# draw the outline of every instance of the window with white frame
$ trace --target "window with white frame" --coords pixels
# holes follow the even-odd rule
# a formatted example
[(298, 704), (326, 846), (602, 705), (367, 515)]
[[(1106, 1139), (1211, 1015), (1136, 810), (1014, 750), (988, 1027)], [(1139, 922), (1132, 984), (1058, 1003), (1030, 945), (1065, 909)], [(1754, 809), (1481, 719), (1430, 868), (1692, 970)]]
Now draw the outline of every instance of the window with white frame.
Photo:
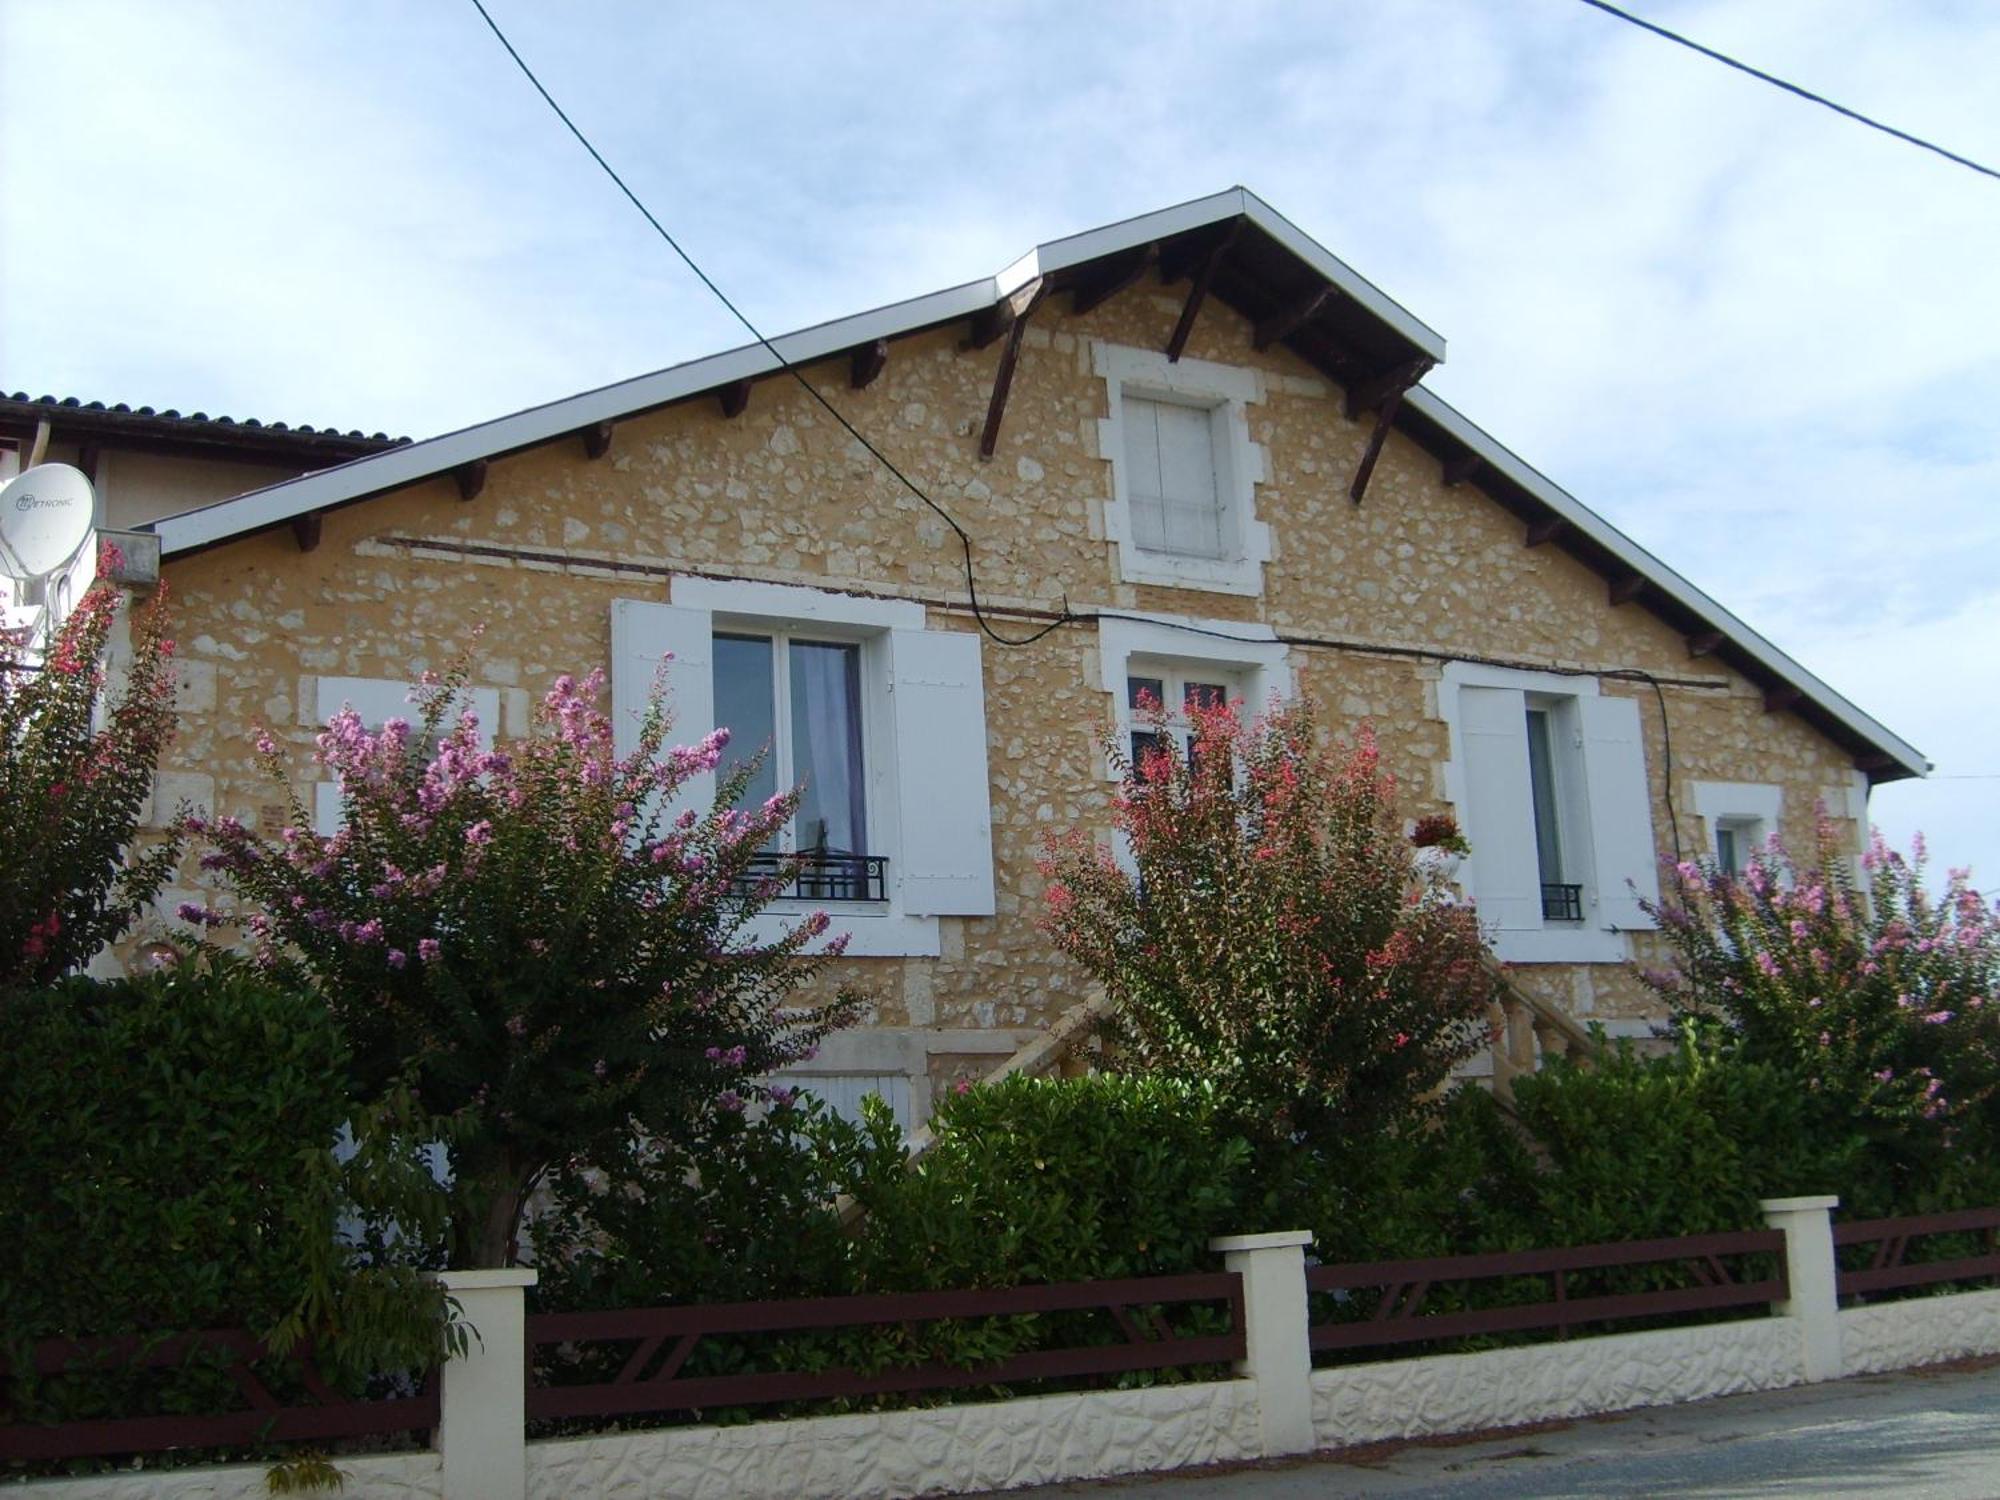
[(1459, 876), (1495, 936), (1495, 951), (1505, 961), (1610, 962), (1627, 957), (1622, 932), (1654, 926), (1640, 903), (1658, 899), (1651, 803), (1638, 707), (1634, 699), (1601, 694), (1596, 679), (1456, 664), (1447, 667), (1439, 687), (1441, 711), (1451, 730), (1452, 758), (1446, 769), (1447, 790), (1472, 850)]
[(1270, 557), (1269, 529), (1256, 517), (1255, 492), (1265, 473), (1264, 450), (1250, 439), (1247, 408), (1262, 396), (1255, 370), (1196, 360), (1169, 361), (1161, 352), (1101, 343), (1092, 346), (1096, 373), (1106, 381), (1108, 416), (1100, 424), (1100, 453), (1112, 463), (1113, 496), (1106, 508), (1106, 535), (1118, 545), (1123, 580), (1246, 594), (1262, 592), (1262, 566)]
[[(936, 955), (939, 915), (991, 915), (995, 909), (980, 642), (970, 632), (927, 630), (922, 606), (782, 585), (676, 578), (670, 604), (618, 599), (613, 606), (613, 713), (619, 753), (631, 748), (656, 677), (663, 674), (674, 715), (674, 739), (689, 743), (721, 725), (731, 730), (724, 771), (764, 755), (743, 800), (760, 802), (781, 788), (802, 787), (799, 812), (768, 857), (793, 877), (785, 899), (758, 924), (756, 936), (775, 935), (801, 908), (827, 903), (855, 955)], [(702, 775), (682, 787), (677, 804), (705, 811), (715, 798), (715, 777)]]
[[(415, 684), (399, 680), (324, 676), (312, 679), (313, 722), (323, 725), (344, 707), (352, 707), (367, 730), (377, 732), (393, 717), (411, 723), (414, 740), (423, 712), (413, 700)], [(440, 733), (450, 733), (458, 712), (469, 707), (478, 719), (478, 741), (484, 750), (492, 747), (500, 713), (500, 694), (493, 688), (475, 687), (466, 690), (463, 701), (453, 706), (440, 726)], [(315, 830), (324, 836), (339, 830), (342, 820), (341, 786), (337, 780), (329, 779), (314, 786), (313, 807)], [(435, 749), (435, 744), (415, 743), (414, 752), (428, 759)]]
[(1233, 666), (1209, 662), (1191, 662), (1136, 655), (1127, 659), (1125, 683), (1126, 710), (1132, 725), (1124, 740), (1134, 771), (1142, 774), (1147, 757), (1171, 740), (1184, 760), (1194, 756), (1193, 736), (1197, 713), (1243, 698), (1243, 672)]
[(1778, 829), (1782, 803), (1782, 788), (1768, 784), (1698, 781), (1692, 787), (1695, 809), (1707, 828), (1709, 856), (1721, 872), (1732, 876), (1741, 874), (1764, 843)]
[(733, 733), (721, 771), (725, 777), (742, 768), (750, 777), (737, 797), (740, 808), (756, 808), (783, 788), (800, 788), (799, 808), (770, 851), (770, 861), (795, 874), (792, 893), (803, 899), (857, 901), (885, 899), (883, 857), (870, 851), (860, 641), (820, 639), (794, 631), (775, 630), (767, 634), (716, 633), (713, 637), (715, 718)]
[[(1111, 695), (1119, 739), (1137, 766), (1160, 733), (1174, 737), (1185, 754), (1192, 731), (1192, 711), (1222, 701), (1244, 701), (1247, 713), (1261, 712), (1273, 697), (1286, 698), (1293, 688), (1286, 646), (1270, 638), (1269, 627), (1230, 621), (1114, 618), (1099, 622), (1101, 685)], [(1182, 624), (1200, 627), (1198, 631), (1178, 628)]]

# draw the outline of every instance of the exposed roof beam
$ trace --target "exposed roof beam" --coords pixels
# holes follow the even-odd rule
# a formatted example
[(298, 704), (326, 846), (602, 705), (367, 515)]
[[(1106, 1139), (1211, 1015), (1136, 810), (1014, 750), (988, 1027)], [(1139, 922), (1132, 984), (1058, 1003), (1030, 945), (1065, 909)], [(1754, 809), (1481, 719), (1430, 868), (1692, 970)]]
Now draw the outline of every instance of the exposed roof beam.
[(1782, 712), (1795, 706), (1804, 697), (1803, 690), (1788, 683), (1778, 683), (1767, 687), (1764, 694), (1764, 706), (1767, 712)]
[(1442, 483), (1447, 488), (1454, 488), (1472, 480), (1483, 466), (1483, 460), (1476, 454), (1468, 452), (1442, 462)]
[(290, 524), (293, 535), (300, 553), (309, 553), (318, 547), (322, 538), (323, 512), (311, 511), (293, 518)]
[(592, 460), (602, 459), (611, 447), (614, 424), (611, 420), (603, 420), (581, 429), (578, 435), (582, 440), (586, 457)]
[(1565, 531), (1565, 520), (1556, 516), (1544, 516), (1527, 523), (1524, 544), (1530, 548), (1538, 547), (1554, 541)]
[(1357, 506), (1361, 504), (1374, 469), (1400, 406), (1403, 392), (1399, 389), (1391, 392), (1376, 409), (1375, 422), (1362, 460), (1350, 486), (1350, 500)]
[(86, 442), (79, 445), (77, 467), (94, 487), (98, 481), (98, 471), (101, 455), (100, 446), (94, 442)]
[(887, 339), (877, 339), (871, 343), (854, 348), (850, 356), (850, 385), (852, 389), (859, 390), (867, 388), (882, 372), (889, 358), (889, 345)]
[(1327, 283), (1276, 313), (1258, 322), (1253, 330), (1253, 348), (1263, 350), (1295, 333), (1339, 297), (1338, 289)]
[(1120, 258), (1112, 260), (1093, 274), (1080, 277), (1070, 288), (1071, 301), (1069, 310), (1072, 317), (1088, 313), (1112, 297), (1134, 285), (1142, 278), (1156, 248), (1148, 245), (1139, 247)]
[(1215, 244), (1197, 270), (1191, 287), (1165, 351), (1169, 362), (1179, 362), (1200, 309), (1206, 299), (1216, 273), (1234, 242), (1241, 223), (1240, 219), (1231, 222), (1229, 229)]
[(1648, 582), (1643, 574), (1628, 573), (1615, 576), (1608, 581), (1607, 590), (1609, 602), (1615, 606), (1626, 604), (1638, 599), (1645, 589)]
[(1378, 410), (1392, 395), (1398, 397), (1419, 383), (1433, 366), (1435, 361), (1422, 357), (1395, 366), (1369, 379), (1347, 387), (1346, 413), (1351, 421), (1366, 412)]
[(987, 414), (979, 444), (979, 455), (982, 460), (991, 460), (996, 450), (998, 437), (1022, 342), (1029, 318), (1041, 299), (1046, 283), (1037, 283), (1035, 293), (1012, 321), (995, 376)]
[(485, 486), (489, 469), (489, 460), (479, 459), (460, 466), (453, 471), (461, 501), (469, 502), (477, 498)]
[(748, 407), (752, 383), (749, 379), (741, 379), (722, 386), (717, 393), (721, 414), (726, 419), (733, 419), (741, 415)]
[(1719, 650), (1725, 639), (1723, 632), (1712, 630), (1690, 634), (1686, 639), (1688, 653), (1691, 658), (1702, 658), (1713, 654)]

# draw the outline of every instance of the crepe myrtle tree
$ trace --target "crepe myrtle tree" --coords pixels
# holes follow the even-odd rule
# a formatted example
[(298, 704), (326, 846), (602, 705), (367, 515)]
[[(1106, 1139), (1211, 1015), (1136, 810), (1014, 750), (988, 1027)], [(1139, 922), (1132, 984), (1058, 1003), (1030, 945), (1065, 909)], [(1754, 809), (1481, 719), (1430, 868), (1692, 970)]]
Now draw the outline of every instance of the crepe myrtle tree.
[(107, 582), (90, 589), (59, 628), (42, 663), (29, 663), (0, 635), (0, 852), (0, 986), (42, 985), (89, 961), (103, 944), (120, 936), (152, 901), (179, 859), (180, 840), (172, 835), (135, 851), (133, 845), (158, 758), (175, 725), (173, 643), (166, 635), (162, 599), (132, 616), (131, 654), (116, 692), (107, 692), (104, 654), (123, 601), (120, 592)]
[(1112, 815), (1128, 861), (1082, 832), (1052, 838), (1043, 854), (1047, 931), (1107, 990), (1133, 1064), (1212, 1083), (1268, 1138), (1332, 1139), (1372, 1130), (1415, 1112), (1478, 1047), (1493, 986), (1474, 913), (1453, 900), (1440, 870), (1419, 863), (1394, 809), (1394, 788), (1367, 725), (1339, 755), (1322, 748), (1310, 704), (1300, 701), (1246, 724), (1236, 703), (1194, 707), (1188, 749), (1160, 721), (1136, 763), (1116, 742), (1109, 750), (1122, 776)]
[(1970, 870), (1951, 869), (1940, 891), (1925, 879), (1926, 852), (1919, 834), (1907, 859), (1875, 833), (1857, 862), (1868, 886), (1856, 880), (1840, 830), (1820, 813), (1810, 854), (1793, 854), (1773, 835), (1736, 875), (1707, 860), (1672, 865), (1659, 903), (1650, 906), (1673, 964), (1640, 974), (1683, 1018), (1721, 1023), (1723, 1040), (1755, 1061), (1779, 1064), (1865, 1134), (1911, 1146), (1947, 1150), (2000, 1142), (2000, 910), (1971, 885)]
[[(853, 1020), (860, 998), (844, 990), (816, 1008), (788, 1005), (846, 945), (821, 912), (802, 918), (777, 941), (758, 941), (750, 919), (781, 892), (786, 876), (753, 866), (797, 807), (796, 790), (739, 811), (750, 767), (722, 777), (711, 808), (670, 812), (678, 791), (717, 768), (728, 734), (720, 728), (692, 746), (668, 746), (669, 719), (657, 689), (631, 754), (615, 754), (611, 720), (598, 706), (603, 674), (558, 678), (537, 708), (529, 737), (500, 749), (483, 749), (476, 715), (458, 707), (467, 673), (463, 663), (415, 688), (416, 722), (392, 719), (373, 734), (345, 707), (318, 738), (315, 761), (341, 781), (342, 827), (322, 836), (291, 791), (291, 824), (270, 840), (231, 818), (190, 825), (215, 844), (203, 862), (258, 911), (246, 923), (259, 962), (316, 985), (346, 1032), (363, 1101), (408, 1087), (426, 1114), (448, 1120), (451, 1264), (500, 1267), (514, 1260), (523, 1205), (538, 1182), (557, 1165), (588, 1163), (613, 1172), (653, 1146), (699, 1139), (718, 1113), (740, 1111), (759, 1097), (758, 1078), (810, 1054), (828, 1032)], [(286, 774), (281, 745), (261, 732), (257, 749), (274, 777)], [(217, 913), (187, 907), (186, 920), (217, 925)]]

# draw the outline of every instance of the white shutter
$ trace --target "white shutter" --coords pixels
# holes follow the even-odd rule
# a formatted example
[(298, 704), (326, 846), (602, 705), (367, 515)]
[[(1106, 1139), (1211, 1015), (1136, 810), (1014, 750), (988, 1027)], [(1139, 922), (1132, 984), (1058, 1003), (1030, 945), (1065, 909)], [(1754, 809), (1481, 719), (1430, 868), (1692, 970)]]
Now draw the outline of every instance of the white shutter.
[(1622, 929), (1652, 929), (1656, 924), (1639, 907), (1640, 898), (1657, 902), (1659, 890), (1652, 810), (1637, 700), (1617, 697), (1581, 697), (1576, 700), (1580, 715), (1597, 900), (1597, 925)]
[(1526, 705), (1523, 691), (1465, 686), (1459, 690), (1459, 725), (1464, 832), (1471, 846), (1469, 887), (1481, 919), (1503, 930), (1541, 929), (1541, 880), (1536, 843), (1526, 731)]
[[(669, 744), (692, 744), (715, 728), (710, 612), (620, 598), (612, 604), (612, 709), (615, 751), (621, 757), (635, 750), (660, 662), (668, 661), (663, 681), (672, 715)], [(705, 814), (714, 804), (714, 776), (706, 773), (685, 783), (668, 811), (670, 816), (690, 807)]]
[(970, 633), (897, 630), (891, 632), (891, 690), (901, 848), (891, 851), (890, 877), (900, 884), (904, 911), (913, 914), (992, 915), (995, 910), (990, 803), (980, 641)]

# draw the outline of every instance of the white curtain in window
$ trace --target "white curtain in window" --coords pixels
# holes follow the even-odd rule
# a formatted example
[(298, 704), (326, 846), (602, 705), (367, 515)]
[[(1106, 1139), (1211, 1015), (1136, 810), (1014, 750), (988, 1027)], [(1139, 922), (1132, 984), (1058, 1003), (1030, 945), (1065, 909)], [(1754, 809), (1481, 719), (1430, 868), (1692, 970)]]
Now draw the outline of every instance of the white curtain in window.
[(823, 848), (853, 853), (867, 853), (866, 843), (859, 689), (859, 649), (854, 645), (796, 641), (791, 647), (794, 770), (805, 786), (797, 821), (797, 848)]

